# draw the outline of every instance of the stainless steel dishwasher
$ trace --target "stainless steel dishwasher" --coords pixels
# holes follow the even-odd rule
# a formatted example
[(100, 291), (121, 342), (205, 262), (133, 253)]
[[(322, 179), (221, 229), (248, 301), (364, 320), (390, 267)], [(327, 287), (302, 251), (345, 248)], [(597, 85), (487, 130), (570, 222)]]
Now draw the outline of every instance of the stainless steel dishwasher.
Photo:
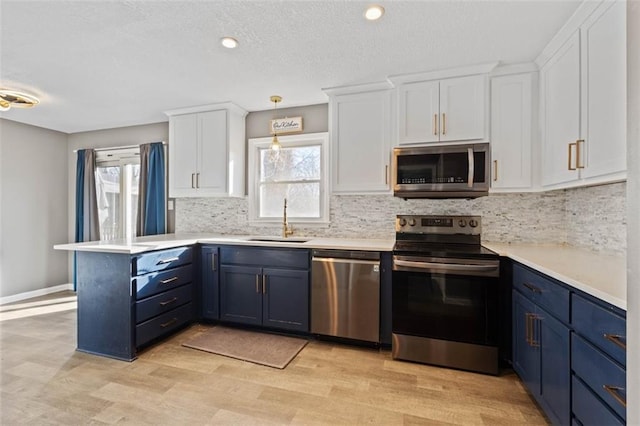
[(332, 250), (313, 250), (311, 301), (311, 332), (315, 334), (341, 337), (379, 343), (380, 333), (380, 252)]

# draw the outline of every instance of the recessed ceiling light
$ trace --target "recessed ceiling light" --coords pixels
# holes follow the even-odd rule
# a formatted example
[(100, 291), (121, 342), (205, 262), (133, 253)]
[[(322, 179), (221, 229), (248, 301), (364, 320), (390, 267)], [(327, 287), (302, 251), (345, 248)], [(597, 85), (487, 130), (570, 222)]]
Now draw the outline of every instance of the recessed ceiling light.
[(226, 48), (232, 49), (237, 47), (238, 46), (238, 42), (235, 38), (229, 37), (223, 37), (221, 40), (221, 44)]
[(371, 21), (380, 19), (383, 15), (384, 13), (384, 9), (382, 6), (378, 5), (370, 5), (366, 10), (364, 15), (367, 20), (371, 20)]

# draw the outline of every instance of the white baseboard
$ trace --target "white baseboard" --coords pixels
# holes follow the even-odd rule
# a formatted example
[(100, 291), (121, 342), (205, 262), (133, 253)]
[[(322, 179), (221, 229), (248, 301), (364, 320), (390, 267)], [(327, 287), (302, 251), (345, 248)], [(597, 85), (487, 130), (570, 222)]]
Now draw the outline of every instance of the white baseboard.
[(69, 290), (73, 290), (73, 283), (68, 283), (50, 287), (48, 287), (32, 291), (21, 293), (15, 295), (0, 297), (0, 305), (21, 301), (27, 299), (46, 295), (57, 292)]

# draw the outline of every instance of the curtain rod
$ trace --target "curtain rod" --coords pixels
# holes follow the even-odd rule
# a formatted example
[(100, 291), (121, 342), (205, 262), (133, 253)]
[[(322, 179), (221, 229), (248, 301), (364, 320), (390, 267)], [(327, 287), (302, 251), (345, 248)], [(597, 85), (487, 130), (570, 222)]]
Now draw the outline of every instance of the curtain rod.
[[(129, 149), (138, 148), (141, 146), (139, 145), (130, 145), (128, 146), (113, 147), (103, 148), (95, 148), (94, 151), (99, 152), (116, 150)], [(162, 141), (162, 144), (166, 146), (168, 144), (164, 141)], [(78, 149), (74, 149), (76, 150), (73, 150), (73, 153), (77, 153)]]

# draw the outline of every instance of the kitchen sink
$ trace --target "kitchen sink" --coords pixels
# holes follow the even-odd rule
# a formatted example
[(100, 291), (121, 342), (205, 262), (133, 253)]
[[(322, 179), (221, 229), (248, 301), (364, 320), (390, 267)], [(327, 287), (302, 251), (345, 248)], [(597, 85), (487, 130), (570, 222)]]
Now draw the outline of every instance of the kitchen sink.
[(247, 239), (247, 241), (262, 242), (274, 242), (297, 243), (304, 243), (309, 241), (309, 239), (305, 238), (290, 237), (286, 238), (280, 237), (255, 237)]

